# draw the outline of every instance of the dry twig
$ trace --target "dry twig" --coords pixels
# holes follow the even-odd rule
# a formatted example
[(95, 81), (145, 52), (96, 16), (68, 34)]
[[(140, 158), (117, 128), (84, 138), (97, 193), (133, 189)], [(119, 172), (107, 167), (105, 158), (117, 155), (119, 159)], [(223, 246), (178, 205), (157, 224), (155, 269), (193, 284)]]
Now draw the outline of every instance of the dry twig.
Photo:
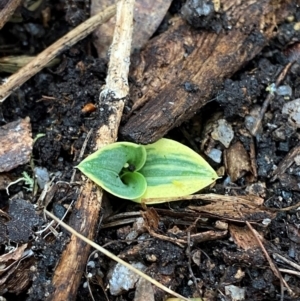
[(277, 253), (274, 253), (273, 256), (276, 260), (278, 258), (280, 260), (288, 264), (293, 267), (299, 271), (300, 271), (300, 265), (297, 264), (290, 260), (289, 260), (281, 255)]
[(17, 7), (20, 6), (23, 1), (21, 0), (9, 0), (6, 4), (4, 8), (0, 9), (0, 29), (3, 27), (13, 14)]
[(299, 278), (300, 276), (300, 272), (295, 271), (286, 269), (279, 268), (279, 271), (285, 273), (298, 276)]

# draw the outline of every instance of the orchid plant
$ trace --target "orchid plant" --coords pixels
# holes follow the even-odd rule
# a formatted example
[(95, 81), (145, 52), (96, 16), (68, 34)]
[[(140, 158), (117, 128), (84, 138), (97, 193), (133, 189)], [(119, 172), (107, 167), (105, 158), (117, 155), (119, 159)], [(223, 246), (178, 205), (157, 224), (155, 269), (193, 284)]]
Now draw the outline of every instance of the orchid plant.
[(168, 198), (185, 196), (196, 192), (213, 183), (219, 177), (208, 163), (198, 154), (186, 146), (176, 141), (163, 138), (152, 144), (146, 145), (140, 145), (129, 142), (117, 142), (104, 147), (90, 155), (77, 166), (79, 170), (98, 185), (108, 192), (118, 197), (138, 202), (145, 200), (151, 199), (151, 204), (156, 203), (161, 203), (163, 198)]

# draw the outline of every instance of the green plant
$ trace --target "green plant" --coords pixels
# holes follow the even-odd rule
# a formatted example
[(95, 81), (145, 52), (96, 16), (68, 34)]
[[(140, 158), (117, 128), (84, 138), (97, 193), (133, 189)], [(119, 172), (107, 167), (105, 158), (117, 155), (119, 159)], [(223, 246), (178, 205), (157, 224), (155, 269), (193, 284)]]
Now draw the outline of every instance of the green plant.
[(154, 204), (156, 198), (166, 198), (183, 196), (188, 195), (200, 190), (214, 182), (218, 177), (216, 173), (204, 159), (194, 151), (180, 143), (172, 140), (163, 138), (156, 142), (145, 146), (127, 142), (119, 142), (111, 144), (90, 155), (77, 166), (84, 174), (101, 187), (112, 194), (124, 199), (128, 199), (136, 202), (140, 202), (144, 199), (155, 199), (150, 202)]
[(26, 182), (23, 184), (28, 186), (30, 187), (23, 187), (28, 191), (33, 191), (34, 183), (34, 179), (30, 177), (26, 171), (25, 171), (23, 172), (22, 173), (22, 177), (12, 182), (6, 187), (6, 191), (9, 196), (9, 187), (21, 181), (22, 181)]

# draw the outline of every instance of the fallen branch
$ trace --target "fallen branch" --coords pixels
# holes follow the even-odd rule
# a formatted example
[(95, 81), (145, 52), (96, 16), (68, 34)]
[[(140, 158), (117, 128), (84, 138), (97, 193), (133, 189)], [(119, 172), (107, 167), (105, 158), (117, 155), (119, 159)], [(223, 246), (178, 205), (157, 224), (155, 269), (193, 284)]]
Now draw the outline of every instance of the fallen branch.
[(0, 103), (4, 101), (9, 95), (15, 91), (29, 79), (40, 71), (53, 59), (68, 48), (69, 48), (84, 38), (92, 32), (96, 28), (111, 18), (115, 13), (116, 6), (112, 5), (107, 8), (103, 11), (87, 20), (64, 36), (43, 51), (30, 62), (22, 68), (17, 72), (9, 77), (0, 87)]

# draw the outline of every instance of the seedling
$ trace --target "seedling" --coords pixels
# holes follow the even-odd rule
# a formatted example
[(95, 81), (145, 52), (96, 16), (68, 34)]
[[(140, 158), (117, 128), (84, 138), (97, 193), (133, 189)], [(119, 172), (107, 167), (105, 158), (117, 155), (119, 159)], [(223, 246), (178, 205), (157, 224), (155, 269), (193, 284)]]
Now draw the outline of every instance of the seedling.
[(28, 186), (30, 187), (23, 187), (28, 191), (33, 191), (34, 184), (34, 180), (24, 171), (23, 173), (22, 171), (22, 177), (12, 182), (6, 187), (6, 191), (9, 196), (9, 187), (21, 181), (22, 181), (26, 182), (23, 184)]
[(218, 177), (216, 173), (206, 161), (194, 151), (180, 143), (172, 140), (163, 138), (156, 142), (145, 146), (136, 144), (129, 142), (119, 142), (111, 144), (90, 155), (76, 167), (93, 181), (107, 191), (114, 195), (124, 199), (128, 199), (139, 203), (146, 199), (151, 199), (151, 204), (164, 202), (161, 198), (168, 198), (184, 196), (191, 194), (200, 190), (214, 182)]
[(41, 138), (47, 135), (43, 133), (38, 133), (34, 139), (33, 142), (34, 145), (36, 141)]

